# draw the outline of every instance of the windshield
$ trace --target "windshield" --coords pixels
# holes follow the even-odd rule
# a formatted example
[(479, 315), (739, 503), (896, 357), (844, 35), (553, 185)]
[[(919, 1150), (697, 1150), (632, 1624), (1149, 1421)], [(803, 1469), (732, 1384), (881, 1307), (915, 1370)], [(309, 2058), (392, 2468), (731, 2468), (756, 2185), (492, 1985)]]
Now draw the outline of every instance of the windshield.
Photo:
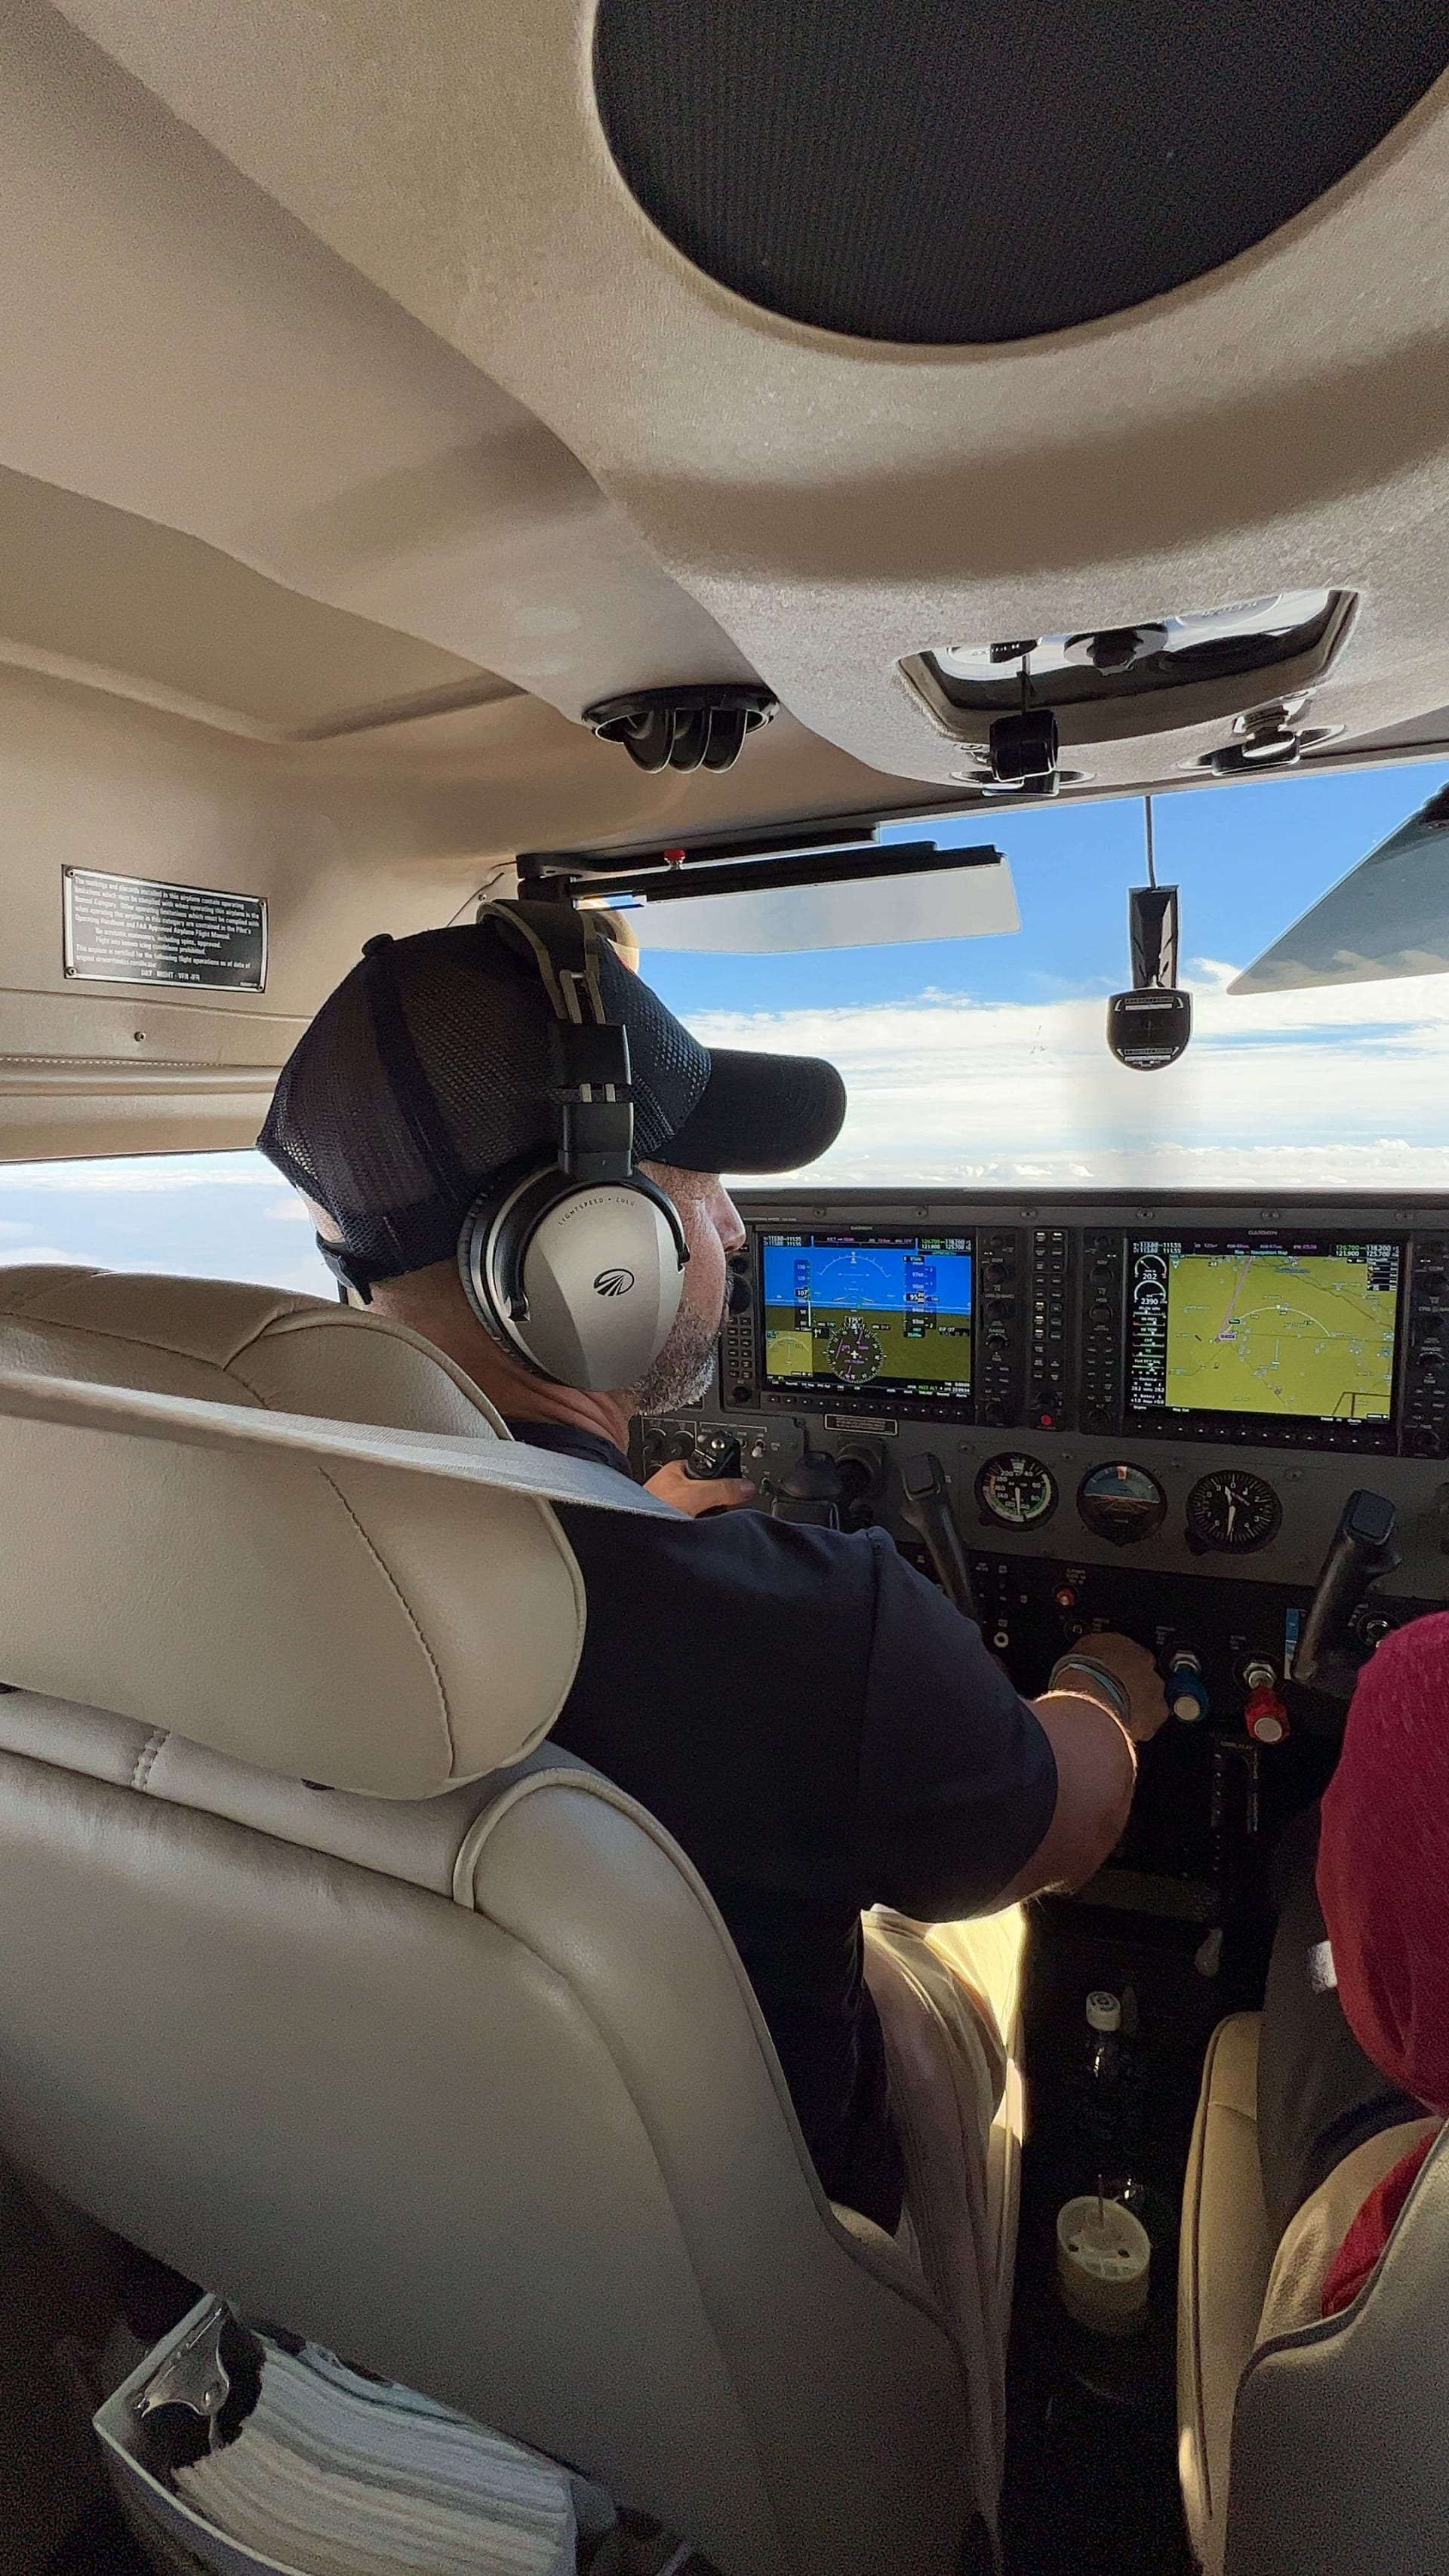
[(1154, 799), (1157, 877), (1181, 888), (1181, 982), (1193, 992), (1194, 1038), (1178, 1064), (1147, 1074), (1115, 1064), (1104, 1043), (1105, 996), (1129, 985), (1127, 887), (1145, 882), (1143, 804), (1137, 799), (1011, 811), (1000, 804), (949, 823), (902, 820), (882, 837), (956, 845), (994, 841), (1011, 865), (1021, 926), (1015, 933), (935, 943), (740, 957), (650, 950), (646, 976), (706, 1042), (821, 1053), (841, 1066), (851, 1099), (843, 1134), (813, 1174), (840, 1183), (1245, 1188), (1441, 1188), (1449, 1181), (1449, 976), (1434, 975), (1294, 992), (1229, 995), (1227, 984), (1449, 777), (1445, 762), (1238, 784)]
[[(1144, 814), (1139, 800), (979, 814), (964, 822), (892, 825), (885, 838), (998, 843), (1012, 867), (1020, 929), (982, 938), (786, 954), (647, 953), (646, 976), (707, 1042), (823, 1053), (842, 1067), (851, 1099), (843, 1135), (812, 1172), (833, 1183), (1326, 1189), (1449, 1187), (1449, 974), (1256, 996), (1228, 994), (1229, 980), (1449, 778), (1449, 763), (1250, 784), (1154, 800), (1158, 877), (1181, 885), (1181, 976), (1194, 993), (1194, 1038), (1177, 1065), (1147, 1075), (1116, 1065), (1104, 1044), (1104, 997), (1128, 983), (1126, 889), (1144, 880)], [(303, 1205), (270, 1165), (253, 1152), (10, 1166), (0, 1187), (0, 1263), (64, 1261), (244, 1279), (332, 1295)]]

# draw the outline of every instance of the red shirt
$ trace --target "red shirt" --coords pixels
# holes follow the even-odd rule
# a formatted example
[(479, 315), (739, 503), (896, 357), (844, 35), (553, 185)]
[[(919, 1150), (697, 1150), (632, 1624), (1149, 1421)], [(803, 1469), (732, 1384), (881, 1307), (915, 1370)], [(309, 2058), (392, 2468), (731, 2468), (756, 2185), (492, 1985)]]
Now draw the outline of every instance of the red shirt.
[(1431, 2134), (1408, 2151), (1364, 2200), (1325, 2278), (1322, 2295), (1322, 2313), (1326, 2318), (1347, 2308), (1365, 2285), (1380, 2258), (1417, 2177), (1437, 2137)]

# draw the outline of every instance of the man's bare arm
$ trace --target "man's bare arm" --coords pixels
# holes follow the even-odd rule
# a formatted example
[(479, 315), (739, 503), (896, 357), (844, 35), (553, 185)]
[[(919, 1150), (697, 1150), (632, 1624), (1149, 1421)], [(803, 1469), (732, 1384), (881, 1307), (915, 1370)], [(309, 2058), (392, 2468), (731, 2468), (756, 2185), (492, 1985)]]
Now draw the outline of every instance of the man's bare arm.
[(1077, 1888), (1106, 1861), (1125, 1828), (1135, 1785), (1137, 1744), (1151, 1739), (1167, 1716), (1165, 1693), (1150, 1652), (1127, 1638), (1105, 1633), (1083, 1640), (1082, 1653), (1101, 1666), (1120, 1688), (1094, 1681), (1090, 1672), (1073, 1669), (1064, 1657), (1060, 1683), (1032, 1704), (1053, 1750), (1057, 1773), (1057, 1795), (1051, 1823), (1041, 1843), (997, 1901), (1002, 1905), (1053, 1888)]

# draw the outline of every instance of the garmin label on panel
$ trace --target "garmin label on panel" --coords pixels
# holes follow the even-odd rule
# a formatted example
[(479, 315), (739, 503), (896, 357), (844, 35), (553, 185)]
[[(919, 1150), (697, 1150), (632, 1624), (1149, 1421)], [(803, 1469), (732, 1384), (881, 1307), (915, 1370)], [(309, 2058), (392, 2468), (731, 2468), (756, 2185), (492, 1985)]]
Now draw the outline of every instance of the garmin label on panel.
[(113, 982), (260, 992), (265, 988), (267, 964), (267, 909), (265, 900), (237, 893), (66, 868), (63, 875), (63, 964), (67, 977)]

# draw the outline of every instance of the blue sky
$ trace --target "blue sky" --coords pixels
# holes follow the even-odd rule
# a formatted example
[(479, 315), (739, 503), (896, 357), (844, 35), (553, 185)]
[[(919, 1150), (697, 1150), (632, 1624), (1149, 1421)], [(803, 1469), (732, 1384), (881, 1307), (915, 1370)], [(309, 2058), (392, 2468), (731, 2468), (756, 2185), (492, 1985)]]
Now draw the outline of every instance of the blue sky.
[[(882, 835), (889, 840), (933, 839), (942, 847), (994, 842), (1011, 864), (1024, 928), (1014, 937), (744, 960), (650, 952), (648, 977), (680, 1017), (738, 1008), (744, 983), (750, 1008), (763, 1011), (894, 1002), (932, 990), (988, 1001), (1026, 1002), (1119, 989), (1128, 982), (1125, 888), (1145, 881), (1143, 809), (1140, 800), (1073, 805), (1065, 800), (1014, 814), (1000, 807), (953, 822), (902, 823)], [(1154, 799), (1154, 832), (1159, 879), (1182, 887), (1182, 955), (1247, 963), (1449, 777), (1449, 763), (1317, 777), (1294, 775)]]
[[(1195, 1040), (1172, 1071), (1144, 1078), (1111, 1064), (1102, 1039), (1102, 996), (1127, 982), (1126, 888), (1144, 877), (1141, 803), (1060, 804), (925, 828), (946, 846), (994, 839), (1012, 866), (1023, 927), (1012, 937), (748, 959), (651, 952), (648, 978), (706, 1041), (828, 1054), (843, 1067), (852, 1102), (844, 1133), (817, 1170), (822, 1178), (887, 1186), (984, 1184), (1439, 1188), (1449, 1193), (1449, 976), (1248, 998), (1228, 996), (1225, 983), (1449, 777), (1445, 764), (1282, 779), (1156, 800), (1158, 875), (1182, 886), (1182, 969), (1195, 992)], [(250, 1279), (331, 1295), (299, 1201), (257, 1155), (10, 1167), (0, 1182), (0, 1262), (57, 1261)], [(906, 820), (893, 837), (922, 837), (922, 827)]]

